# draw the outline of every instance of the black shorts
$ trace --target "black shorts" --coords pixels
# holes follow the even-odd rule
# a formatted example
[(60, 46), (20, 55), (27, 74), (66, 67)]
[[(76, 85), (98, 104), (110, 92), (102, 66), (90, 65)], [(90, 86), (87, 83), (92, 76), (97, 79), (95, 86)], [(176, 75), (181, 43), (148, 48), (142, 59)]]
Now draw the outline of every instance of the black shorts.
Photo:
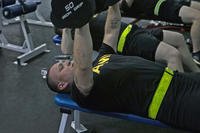
[(104, 35), (104, 28), (106, 20), (107, 14), (107, 12), (103, 12), (99, 14), (91, 19), (89, 23), (90, 29), (91, 34), (93, 43), (93, 49), (97, 51), (98, 51), (102, 44), (103, 39)]
[(159, 44), (163, 39), (163, 31), (160, 29), (140, 29), (138, 30), (132, 34), (131, 32), (127, 37), (124, 48), (122, 54), (124, 55), (135, 56), (139, 56), (152, 61), (155, 61), (155, 55), (157, 48)]
[(170, 22), (179, 23), (183, 23), (181, 19), (181, 17), (179, 17), (179, 12), (181, 7), (185, 5), (186, 6), (190, 6), (191, 2), (191, 0), (168, 0), (162, 4), (161, 5), (158, 16), (162, 20)]
[[(90, 31), (92, 39), (93, 45), (93, 50), (94, 50), (98, 51), (101, 46), (103, 40), (104, 34), (104, 28), (106, 20), (107, 14), (107, 12), (103, 12), (99, 14), (98, 15), (93, 17), (89, 22)], [(72, 32), (72, 37), (74, 40), (74, 35), (75, 29), (73, 29)]]
[(199, 107), (200, 99), (200, 73), (175, 73), (175, 74), (166, 94), (163, 100), (158, 113), (157, 118), (159, 120), (174, 126), (174, 127), (178, 127), (184, 129), (189, 129), (192, 131), (196, 132), (200, 132), (200, 125), (199, 127), (200, 119), (200, 105)]
[(132, 17), (148, 19), (153, 19), (160, 20), (177, 23), (182, 23), (182, 21), (180, 17), (179, 16), (179, 12), (181, 7), (185, 5), (186, 6), (190, 6), (191, 2), (191, 0), (167, 0), (161, 4), (161, 5), (158, 12), (158, 16), (154, 14), (154, 10), (156, 6), (156, 4), (160, 1), (158, 0), (135, 0), (133, 4), (130, 8), (122, 9), (125, 12), (121, 15), (128, 17)]

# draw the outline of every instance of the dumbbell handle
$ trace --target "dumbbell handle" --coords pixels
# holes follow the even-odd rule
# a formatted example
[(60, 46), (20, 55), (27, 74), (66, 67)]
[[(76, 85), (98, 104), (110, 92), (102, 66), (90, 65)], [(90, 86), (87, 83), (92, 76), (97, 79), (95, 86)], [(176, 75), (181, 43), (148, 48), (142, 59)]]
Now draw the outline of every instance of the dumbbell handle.
[(55, 56), (55, 60), (57, 61), (62, 60), (72, 60), (72, 55), (70, 54), (66, 54), (68, 55), (59, 55)]

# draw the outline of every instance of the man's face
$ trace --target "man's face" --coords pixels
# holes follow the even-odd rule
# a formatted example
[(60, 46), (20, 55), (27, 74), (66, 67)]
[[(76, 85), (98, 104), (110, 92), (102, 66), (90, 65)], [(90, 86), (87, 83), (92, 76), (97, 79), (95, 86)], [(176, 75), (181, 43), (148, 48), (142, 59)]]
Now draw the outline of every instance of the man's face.
[(67, 60), (63, 61), (60, 61), (52, 66), (50, 69), (49, 74), (50, 78), (56, 83), (58, 84), (60, 82), (66, 82), (71, 83), (73, 80), (73, 63), (74, 65), (73, 61)]

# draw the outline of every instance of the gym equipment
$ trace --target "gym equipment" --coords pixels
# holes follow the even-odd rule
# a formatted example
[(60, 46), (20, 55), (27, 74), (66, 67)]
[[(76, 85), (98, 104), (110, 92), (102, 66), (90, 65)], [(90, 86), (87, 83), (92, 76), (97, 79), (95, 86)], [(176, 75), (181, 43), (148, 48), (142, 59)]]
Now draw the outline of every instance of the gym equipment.
[(3, 7), (10, 5), (15, 4), (16, 0), (2, 0), (2, 2), (0, 2), (0, 6)]
[(31, 24), (42, 26), (46, 26), (53, 27), (53, 26), (52, 22), (49, 22), (45, 20), (43, 16), (42, 16), (38, 10), (37, 10), (34, 12), (36, 16), (36, 18), (39, 20), (27, 19), (27, 21), (30, 25)]
[[(28, 23), (31, 24), (43, 26), (46, 26), (53, 27), (53, 24), (52, 23), (45, 20), (44, 18), (37, 9), (36, 9), (34, 13), (35, 13), (36, 17), (38, 20), (28, 19), (27, 20)], [(41, 5), (41, 0), (40, 3)]]
[[(46, 26), (53, 27), (53, 24), (50, 22), (46, 21), (39, 11), (37, 9), (32, 13), (35, 13), (35, 15), (37, 19), (37, 20), (30, 19), (26, 19), (29, 24), (32, 24), (42, 26)], [(2, 21), (3, 25), (6, 25), (18, 22), (20, 22), (20, 21), (19, 17), (15, 17), (17, 18), (9, 19), (9, 20), (7, 19)], [(41, 4), (41, 1), (30, 0), (27, 2), (33, 2), (37, 3), (37, 5)], [(25, 0), (14, 0), (17, 2), (15, 3), (20, 3), (20, 1), (25, 2), (27, 1)], [(9, 1), (15, 1), (13, 0), (8, 0)], [(13, 5), (11, 4), (6, 4), (9, 5)], [(5, 0), (3, 0), (5, 1), (7, 1)]]
[(72, 60), (73, 58), (71, 54), (67, 54), (65, 55), (59, 55), (55, 56), (55, 60), (57, 61), (68, 60)]
[(7, 6), (3, 8), (3, 16), (7, 19), (11, 19), (16, 17), (22, 15), (32, 12), (36, 10), (37, 6), (39, 3), (35, 2), (24, 2), (23, 5), (20, 3), (12, 5)]
[[(168, 126), (156, 120), (153, 120), (139, 116), (132, 114), (128, 114), (112, 112), (103, 112), (99, 111), (91, 110), (78, 106), (76, 102), (71, 99), (70, 94), (57, 94), (54, 98), (55, 103), (60, 107), (60, 111), (62, 114), (62, 116), (60, 124), (58, 133), (64, 133), (64, 131), (66, 124), (70, 122), (68, 118), (70, 116), (74, 118), (74, 121), (71, 122), (71, 126), (77, 133), (81, 133), (82, 132), (87, 131), (87, 128), (83, 126), (80, 122), (80, 112), (92, 113), (106, 116), (113, 117), (121, 119), (129, 120), (133, 121), (147, 124), (161, 127), (165, 128), (170, 126)], [(73, 114), (74, 116), (71, 115)], [(67, 127), (69, 127), (68, 125)]]
[(100, 12), (108, 8), (108, 6), (112, 5), (118, 2), (120, 0), (72, 0), (52, 0), (51, 4), (52, 8), (51, 17), (52, 23), (58, 28), (66, 28), (64, 27), (71, 28), (79, 28), (81, 27), (88, 22), (89, 22), (90, 18), (96, 13)]
[(35, 11), (37, 7), (37, 3), (32, 2), (27, 4), (27, 2), (20, 1), (23, 2), (19, 4), (19, 3), (12, 5), (7, 6), (3, 8), (1, 6), (0, 11), (0, 20), (2, 23), (2, 17), (5, 16), (8, 18), (11, 18), (15, 16), (19, 15), (20, 21), (21, 26), (25, 40), (22, 46), (15, 45), (8, 42), (2, 31), (3, 25), (1, 22), (0, 27), (0, 47), (5, 48), (10, 50), (19, 52), (24, 54), (17, 57), (17, 61), (13, 62), (16, 64), (23, 66), (27, 65), (26, 61), (44, 52), (49, 52), (49, 50), (47, 50), (47, 48), (46, 44), (43, 44), (35, 48), (34, 47), (32, 39), (31, 34), (27, 21), (25, 17), (25, 14)]
[(47, 74), (47, 70), (48, 72), (47, 68), (42, 68), (40, 72), (40, 74), (41, 74), (43, 79), (46, 79), (47, 77), (46, 78)]

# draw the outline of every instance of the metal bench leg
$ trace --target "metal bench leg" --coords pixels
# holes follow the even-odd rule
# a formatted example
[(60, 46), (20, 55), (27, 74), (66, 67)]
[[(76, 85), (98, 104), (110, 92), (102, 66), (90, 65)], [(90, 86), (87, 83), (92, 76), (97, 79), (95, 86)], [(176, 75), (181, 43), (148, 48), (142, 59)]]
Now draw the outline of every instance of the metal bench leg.
[(83, 126), (80, 122), (80, 111), (74, 110), (74, 121), (72, 121), (71, 126), (77, 133), (81, 133), (87, 131), (87, 128)]
[(60, 124), (58, 133), (64, 133), (65, 128), (68, 118), (69, 117), (67, 113), (62, 113), (62, 116)]

